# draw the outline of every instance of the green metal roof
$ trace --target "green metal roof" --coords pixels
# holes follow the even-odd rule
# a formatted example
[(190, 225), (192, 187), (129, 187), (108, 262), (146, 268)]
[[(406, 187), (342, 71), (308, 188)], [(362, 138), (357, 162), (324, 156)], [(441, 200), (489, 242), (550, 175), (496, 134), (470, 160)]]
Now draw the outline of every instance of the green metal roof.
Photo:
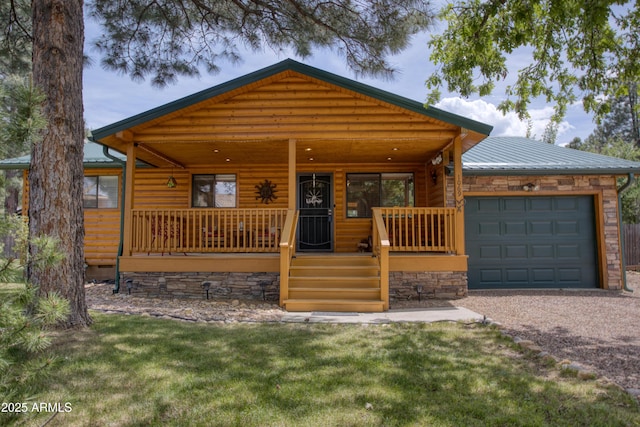
[(462, 155), (463, 169), (463, 175), (513, 175), (524, 174), (533, 175), (556, 174), (566, 175), (583, 174), (607, 174), (622, 175), (632, 173), (636, 174), (640, 173), (640, 163), (563, 147), (523, 137), (488, 137)]
[[(85, 168), (103, 168), (120, 167), (117, 163), (103, 154), (103, 145), (87, 140), (85, 140), (84, 151), (84, 158), (83, 160)], [(7, 169), (28, 169), (30, 164), (30, 155), (26, 155), (20, 157), (9, 159), (0, 160), (0, 170)], [(109, 154), (121, 160), (126, 160), (126, 156), (123, 155), (112, 150)]]
[(103, 138), (195, 104), (285, 71), (291, 70), (358, 93), (395, 105), (399, 107), (485, 135), (489, 135), (493, 127), (489, 125), (433, 107), (425, 107), (422, 103), (346, 78), (306, 65), (290, 59), (287, 59), (276, 64), (177, 100), (106, 126), (92, 131), (93, 140), (98, 141)]

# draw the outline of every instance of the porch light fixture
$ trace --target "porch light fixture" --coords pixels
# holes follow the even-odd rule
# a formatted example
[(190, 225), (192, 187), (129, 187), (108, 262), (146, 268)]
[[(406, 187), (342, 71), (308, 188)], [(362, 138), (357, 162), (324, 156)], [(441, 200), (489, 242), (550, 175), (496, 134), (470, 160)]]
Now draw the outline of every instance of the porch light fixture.
[(438, 175), (437, 170), (436, 171), (435, 169), (431, 171), (431, 177), (434, 184), (437, 184)]
[(209, 297), (209, 292), (211, 284), (211, 282), (210, 281), (207, 281), (203, 282), (201, 286), (202, 286), (206, 293), (206, 298), (208, 301)]
[(442, 163), (443, 158), (442, 157), (442, 153), (439, 153), (438, 155), (431, 160), (432, 165), (434, 165), (434, 166)]
[(532, 183), (528, 183), (524, 185), (523, 185), (522, 189), (525, 191), (529, 192), (534, 191), (538, 191), (539, 189), (539, 185)]
[(416, 285), (416, 291), (418, 295), (418, 300), (420, 303), (421, 299), (421, 295), (423, 292), (423, 286), (421, 285)]
[(177, 186), (177, 182), (173, 175), (170, 175), (166, 184), (168, 188), (174, 188)]

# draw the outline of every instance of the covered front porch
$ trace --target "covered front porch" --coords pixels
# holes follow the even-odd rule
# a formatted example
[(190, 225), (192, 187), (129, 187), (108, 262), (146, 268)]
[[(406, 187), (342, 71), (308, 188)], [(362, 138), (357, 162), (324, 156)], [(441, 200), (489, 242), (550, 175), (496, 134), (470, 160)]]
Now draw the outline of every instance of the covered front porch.
[[(391, 295), (408, 299), (408, 292), (395, 290), (405, 287), (414, 295), (418, 286), (445, 288), (455, 275), (455, 294), (466, 294), (466, 268), (461, 153), (485, 138), (491, 127), (292, 61), (286, 61), (92, 132), (94, 140), (125, 154), (122, 251), (119, 257), (119, 271), (132, 282), (155, 281), (160, 289), (170, 273), (189, 275), (196, 281), (218, 283), (231, 289), (237, 281), (266, 282), (278, 289), (278, 300), (289, 310), (309, 309), (306, 300), (327, 301), (314, 307), (348, 310), (362, 306), (337, 306), (335, 300), (375, 300), (369, 311), (387, 310)], [(150, 167), (136, 167), (142, 161)], [(245, 273), (265, 276), (238, 276)]]

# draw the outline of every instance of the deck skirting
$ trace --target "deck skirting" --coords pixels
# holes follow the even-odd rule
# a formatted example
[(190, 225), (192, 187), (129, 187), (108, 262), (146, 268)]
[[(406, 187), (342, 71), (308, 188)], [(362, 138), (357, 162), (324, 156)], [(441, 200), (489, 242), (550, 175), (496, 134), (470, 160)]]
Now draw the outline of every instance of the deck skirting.
[[(131, 295), (158, 298), (180, 298), (205, 299), (207, 294), (203, 283), (209, 282), (209, 298), (237, 300), (279, 301), (279, 274), (271, 272), (228, 272), (224, 273), (200, 272), (121, 272), (121, 294), (129, 292), (125, 281), (131, 280)], [(453, 272), (411, 272), (391, 272), (389, 277), (390, 287), (390, 303), (402, 301), (432, 298), (459, 298), (467, 296), (467, 271)], [(418, 286), (421, 286), (420, 297), (418, 293)]]

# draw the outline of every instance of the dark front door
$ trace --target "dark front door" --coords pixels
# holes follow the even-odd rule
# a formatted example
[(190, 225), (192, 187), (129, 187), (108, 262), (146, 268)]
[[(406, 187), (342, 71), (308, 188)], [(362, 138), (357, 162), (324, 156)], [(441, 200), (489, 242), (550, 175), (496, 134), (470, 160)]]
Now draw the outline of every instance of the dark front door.
[(298, 251), (333, 251), (332, 211), (333, 207), (331, 186), (332, 180), (331, 174), (303, 174), (298, 176), (298, 204), (299, 212), (298, 235)]

